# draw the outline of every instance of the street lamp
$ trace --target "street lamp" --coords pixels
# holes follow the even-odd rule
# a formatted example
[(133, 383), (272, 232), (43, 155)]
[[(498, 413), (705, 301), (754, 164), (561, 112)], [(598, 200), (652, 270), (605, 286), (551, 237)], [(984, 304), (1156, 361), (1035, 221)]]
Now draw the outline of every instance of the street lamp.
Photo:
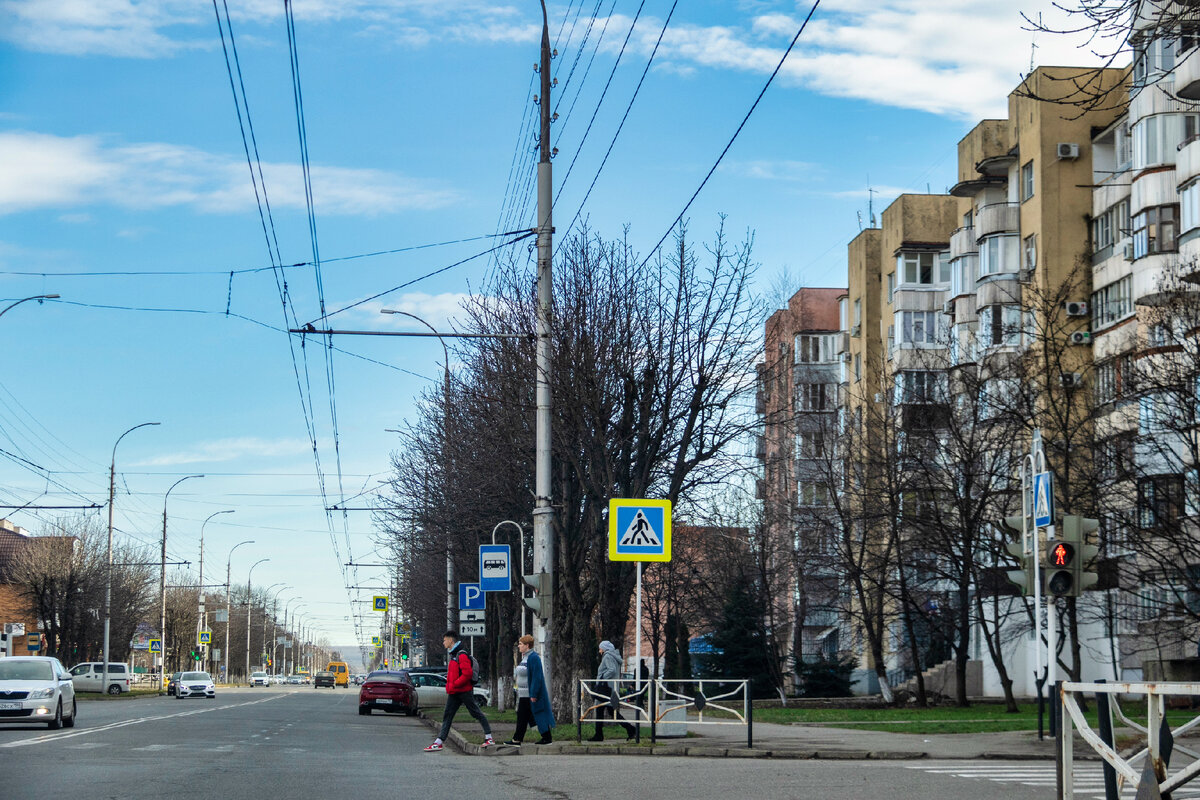
[(245, 673), (248, 679), (250, 672), (249, 668), (250, 658), (249, 654), (250, 646), (250, 613), (252, 598), (251, 587), (252, 575), (253, 569), (260, 564), (270, 560), (269, 558), (264, 558), (254, 563), (250, 568), (248, 572), (247, 587), (247, 639), (245, 659), (246, 667)]
[(230, 639), (231, 615), (231, 560), (233, 552), (239, 547), (246, 544), (254, 543), (254, 540), (247, 540), (237, 544), (230, 550), (227, 562), (226, 598), (227, 602), (225, 648), (224, 655), (225, 681), (227, 685), (231, 679), (230, 662)]
[[(279, 672), (275, 662), (275, 656), (277, 647), (278, 631), (278, 594), (285, 590), (293, 587), (286, 586), (277, 593), (273, 603), (273, 607), (271, 616), (272, 620), (272, 635), (271, 640), (272, 644), (271, 653), (271, 659), (272, 673), (278, 676)], [(264, 618), (264, 639), (266, 623)]]
[[(102, 684), (107, 690), (107, 668), (110, 658), (111, 599), (112, 591), (112, 550), (114, 515), (115, 489), (115, 457), (116, 449), (122, 439), (131, 432), (142, 427), (159, 425), (159, 422), (147, 422), (132, 427), (120, 435), (114, 445), (110, 469), (110, 486), (108, 507), (107, 560), (105, 591), (105, 611), (103, 631), (103, 647)], [(165, 668), (165, 650), (162, 655)]]
[[(234, 510), (222, 510), (209, 515), (202, 524), (200, 533), (199, 600), (199, 606), (198, 631), (207, 630), (207, 617), (205, 603), (204, 564), (204, 530), (209, 521), (217, 515), (234, 513)], [(209, 646), (206, 644), (201, 646), (206, 672), (208, 665), (208, 654)]]
[[(282, 587), (277, 591), (282, 591), (290, 587), (281, 582), (277, 582), (264, 590), (264, 595), (270, 595), (271, 591), (277, 587)], [(263, 627), (263, 650), (265, 654), (266, 610), (267, 605), (264, 601)], [(247, 637), (248, 641), (247, 648), (247, 656), (249, 653), (250, 624), (249, 603), (248, 604), (247, 627)]]
[(167, 500), (172, 490), (177, 486), (188, 479), (205, 477), (202, 475), (190, 475), (179, 479), (168, 489), (164, 497), (163, 526), (161, 544), (160, 601), (160, 637), (162, 641), (163, 669), (160, 675), (160, 692), (165, 692), (166, 686), (166, 656), (167, 652), (166, 631), (166, 577), (165, 572), (166, 568), (167, 520)]
[(0, 310), (0, 316), (17, 305), (32, 300), (58, 299), (61, 296), (57, 294), (47, 294), (23, 298), (14, 302), (2, 310)]
[[(290, 629), (288, 623), (289, 616), (288, 615), (289, 608), (291, 603), (300, 598), (291, 598), (285, 604), (284, 627), (285, 637), (290, 637)], [(292, 656), (291, 661), (293, 669), (289, 672), (286, 668), (288, 663), (288, 655), (287, 650), (289, 649), (285, 644), (284, 653), (284, 659), (285, 673), (290, 674), (295, 671), (295, 649), (293, 640)], [(297, 613), (300, 608), (306, 607), (303, 602), (296, 609)], [(294, 614), (293, 616), (293, 624), (295, 623)]]
[[(425, 320), (411, 313), (392, 309), (382, 309), (380, 313), (405, 316), (415, 320), (429, 328), (438, 339), (444, 348), (443, 415), (443, 472), (447, 472), (445, 465), (448, 458), (450, 398), (450, 378), (448, 348), (441, 334)], [(453, 576), (453, 565), (451, 555), (449, 530), (447, 531), (445, 547), (446, 551), (446, 611), (447, 629), (456, 628), (453, 614), (454, 597)], [(448, 480), (450, 476), (446, 473), (443, 480)]]

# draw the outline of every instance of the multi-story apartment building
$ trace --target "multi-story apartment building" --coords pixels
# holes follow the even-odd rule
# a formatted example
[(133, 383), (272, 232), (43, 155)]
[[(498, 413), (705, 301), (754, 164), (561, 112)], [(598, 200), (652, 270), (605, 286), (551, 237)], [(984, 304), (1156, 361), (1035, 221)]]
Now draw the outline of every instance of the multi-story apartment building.
[(839, 288), (803, 288), (790, 298), (787, 308), (776, 311), (766, 322), (766, 347), (758, 368), (757, 409), (764, 425), (757, 452), (763, 464), (758, 493), (764, 504), (764, 524), (770, 546), (768, 553), (776, 585), (788, 589), (776, 604), (791, 619), (787, 650), (799, 660), (838, 654), (840, 647), (834, 600), (837, 586), (828, 530), (820, 524), (820, 510), (829, 503), (829, 483), (826, 469), (835, 445), (832, 434), (840, 405), (839, 387), (846, 365), (841, 358), (841, 301), (847, 292)]

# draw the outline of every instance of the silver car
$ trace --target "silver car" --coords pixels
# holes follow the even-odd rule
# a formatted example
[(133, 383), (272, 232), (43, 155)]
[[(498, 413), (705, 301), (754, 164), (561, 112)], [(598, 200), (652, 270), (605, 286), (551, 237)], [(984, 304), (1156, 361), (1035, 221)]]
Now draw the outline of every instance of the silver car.
[[(410, 672), (410, 678), (417, 687), (419, 707), (440, 707), (446, 703), (447, 695), (446, 690), (447, 676), (442, 674), (419, 672)], [(480, 684), (472, 688), (474, 698), (479, 705), (491, 705), (491, 691)]]
[(183, 672), (179, 679), (176, 690), (176, 697), (181, 700), (190, 697), (197, 697), (215, 699), (215, 686), (212, 677), (206, 672)]
[(76, 718), (76, 700), (71, 676), (56, 658), (37, 656), (0, 658), (0, 722), (44, 723), (52, 730), (62, 727), (74, 727)]

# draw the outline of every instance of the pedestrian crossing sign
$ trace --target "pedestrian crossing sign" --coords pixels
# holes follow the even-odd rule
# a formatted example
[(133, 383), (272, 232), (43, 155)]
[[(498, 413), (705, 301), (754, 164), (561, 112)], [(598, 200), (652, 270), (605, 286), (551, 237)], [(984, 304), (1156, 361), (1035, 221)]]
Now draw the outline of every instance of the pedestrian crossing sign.
[(609, 561), (656, 561), (667, 562), (671, 560), (671, 502), (667, 500), (623, 499), (609, 499)]
[(373, 610), (377, 611), (386, 612), (388, 608), (388, 598), (385, 596), (373, 596)]

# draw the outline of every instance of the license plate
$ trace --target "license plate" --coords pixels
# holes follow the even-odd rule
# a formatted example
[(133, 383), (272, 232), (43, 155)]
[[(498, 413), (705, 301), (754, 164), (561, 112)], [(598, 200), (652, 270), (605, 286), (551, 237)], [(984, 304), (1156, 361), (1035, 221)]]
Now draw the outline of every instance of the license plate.
[(380, 704), (391, 704), (393, 700), (389, 699), (377, 699), (376, 702)]
[(0, 710), (19, 710), (23, 707), (21, 703), (13, 702), (0, 702)]

